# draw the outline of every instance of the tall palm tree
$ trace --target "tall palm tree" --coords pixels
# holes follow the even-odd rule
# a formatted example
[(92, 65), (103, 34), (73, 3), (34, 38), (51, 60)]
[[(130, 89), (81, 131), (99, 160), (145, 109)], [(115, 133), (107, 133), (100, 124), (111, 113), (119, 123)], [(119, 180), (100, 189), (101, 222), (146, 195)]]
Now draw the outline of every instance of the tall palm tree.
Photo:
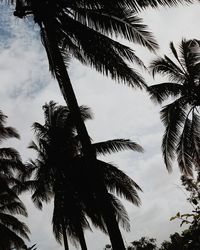
[(161, 111), (161, 119), (165, 127), (165, 131), (162, 143), (162, 148), (164, 160), (168, 170), (172, 170), (172, 161), (176, 155), (180, 169), (184, 174), (191, 175), (193, 167), (200, 169), (199, 161), (200, 137), (200, 118), (199, 114), (200, 100), (200, 41), (193, 39), (195, 40), (182, 40), (179, 47), (179, 54), (171, 41), (170, 48), (175, 60), (176, 61), (171, 60), (168, 56), (164, 56), (164, 58), (159, 58), (153, 61), (150, 67), (154, 76), (157, 73), (167, 77), (169, 81), (160, 84), (149, 86), (149, 92), (153, 100), (162, 104), (166, 99), (173, 100), (170, 104), (163, 107)]
[[(0, 236), (0, 248), (3, 250), (10, 250), (13, 246), (17, 250), (21, 249), (24, 244), (24, 239), (22, 238), (29, 239), (27, 234), (29, 231), (27, 226), (12, 215), (22, 215), (27, 216), (26, 208), (21, 201), (14, 191), (13, 188), (14, 185), (18, 185), (20, 183), (20, 179), (24, 174), (25, 169), (21, 161), (20, 155), (15, 149), (11, 148), (0, 148)], [(19, 135), (15, 129), (11, 127), (6, 127), (6, 117), (0, 110), (0, 142), (6, 139), (16, 137), (14, 138), (19, 138)]]
[[(37, 151), (38, 155), (37, 160), (31, 162), (31, 167), (36, 170), (35, 181), (28, 181), (27, 183), (34, 191), (32, 198), (36, 205), (41, 209), (43, 201), (48, 201), (54, 196), (53, 228), (56, 239), (60, 242), (63, 235), (66, 250), (68, 249), (67, 236), (65, 233), (66, 229), (68, 234), (72, 239), (79, 240), (83, 250), (87, 249), (83, 233), (84, 229), (89, 228), (89, 224), (85, 216), (89, 216), (94, 225), (107, 232), (105, 225), (105, 220), (102, 214), (103, 207), (100, 200), (97, 196), (92, 174), (85, 165), (85, 161), (80, 143), (71, 114), (67, 107), (59, 106), (52, 102), (44, 106), (45, 120), (45, 124), (34, 123), (34, 128), (36, 132), (37, 144), (32, 142), (31, 147)], [(95, 166), (94, 166), (99, 173), (99, 178), (103, 178), (104, 184), (110, 191), (108, 194), (109, 201), (116, 217), (127, 229), (129, 228), (128, 217), (124, 208), (120, 201), (110, 192), (115, 192), (138, 206), (140, 202), (136, 190), (140, 190), (139, 186), (125, 174), (114, 166), (96, 159)], [(141, 151), (142, 149), (139, 145), (128, 140), (117, 139), (93, 144), (94, 150), (99, 154), (104, 154), (126, 149)], [(87, 108), (81, 107), (81, 113), (84, 120), (92, 117)]]
[[(66, 67), (66, 57), (70, 54), (86, 65), (90, 65), (98, 71), (110, 76), (114, 79), (118, 79), (132, 86), (136, 86), (140, 87), (144, 86), (144, 82), (141, 76), (135, 71), (130, 68), (126, 61), (142, 64), (141, 60), (135, 55), (134, 51), (110, 38), (111, 35), (120, 35), (126, 39), (137, 42), (142, 45), (147, 47), (151, 50), (157, 49), (157, 44), (140, 19), (130, 9), (127, 5), (126, 1), (115, 1), (112, 5), (106, 1), (79, 1), (23, 1), (17, 0), (15, 15), (21, 17), (32, 14), (36, 23), (40, 26), (42, 40), (48, 56), (51, 71), (58, 81), (61, 91), (72, 114), (77, 128), (88, 168), (95, 172), (92, 168), (94, 162), (96, 158), (87, 130), (82, 120), (78, 105)], [(99, 191), (99, 195), (102, 199), (107, 204), (103, 211), (110, 237), (115, 250), (119, 249), (121, 250), (125, 249), (121, 234), (111, 207), (108, 208), (109, 204), (108, 193), (96, 172), (96, 184)]]
[[(138, 43), (146, 47), (151, 50), (155, 50), (158, 47), (151, 33), (147, 31), (147, 27), (143, 24), (141, 19), (136, 15), (139, 8), (150, 6), (156, 7), (159, 5), (172, 5), (178, 3), (178, 0), (162, 0), (158, 1), (152, 0), (147, 1), (135, 0), (120, 0), (111, 2), (103, 0), (97, 0), (93, 1), (87, 0), (66, 1), (60, 0), (53, 1), (29, 0), (16, 0), (16, 10), (13, 15), (23, 18), (27, 15), (33, 15), (35, 22), (40, 26), (42, 40), (47, 53), (51, 71), (57, 79), (64, 98), (71, 112), (76, 125), (88, 167), (92, 169), (93, 162), (96, 158), (86, 127), (82, 120), (78, 105), (66, 67), (66, 56), (71, 55), (78, 59), (82, 63), (91, 66), (105, 75), (109, 75), (114, 79), (120, 80), (132, 86), (141, 87), (145, 85), (141, 76), (134, 70), (130, 68), (126, 61), (135, 62), (141, 65), (141, 61), (130, 48), (121, 44), (113, 39), (112, 36), (120, 36), (130, 41)], [(115, 217), (107, 206), (104, 210), (104, 215), (107, 219), (107, 227), (110, 235), (114, 250), (125, 250), (125, 248)], [(108, 193), (96, 174), (96, 185), (98, 185), (99, 194), (106, 202)], [(109, 206), (109, 200), (106, 205)]]

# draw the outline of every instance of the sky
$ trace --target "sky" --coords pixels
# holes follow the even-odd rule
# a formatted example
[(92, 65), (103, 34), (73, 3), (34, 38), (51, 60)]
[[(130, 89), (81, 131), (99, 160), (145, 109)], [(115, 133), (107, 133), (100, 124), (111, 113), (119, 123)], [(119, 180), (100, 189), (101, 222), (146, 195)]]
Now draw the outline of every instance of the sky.
[[(173, 174), (168, 174), (163, 162), (160, 146), (164, 129), (160, 121), (159, 114), (160, 107), (151, 102), (148, 95), (143, 91), (136, 90), (115, 82), (84, 66), (72, 59), (69, 68), (69, 72), (79, 103), (91, 107), (94, 114), (94, 119), (86, 124), (90, 135), (95, 142), (109, 139), (120, 138), (130, 139), (140, 144), (146, 151), (142, 154), (128, 151), (111, 155), (104, 160), (115, 164), (138, 183), (144, 191), (139, 194), (143, 205), (138, 208), (128, 203), (124, 202), (130, 217), (131, 225), (131, 232), (127, 233), (122, 230), (122, 234), (126, 244), (143, 236), (154, 237), (160, 242), (168, 238), (171, 233), (180, 230), (179, 221), (170, 222), (170, 217), (179, 212), (184, 213), (192, 210), (186, 200), (186, 196), (181, 188), (179, 180), (180, 173), (175, 163)], [(43, 123), (42, 105), (52, 100), (60, 104), (65, 104), (56, 82), (51, 76), (48, 70), (48, 65), (45, 52), (41, 44), (38, 27), (30, 19), (20, 20), (12, 15), (12, 10), (0, 4), (0, 108), (8, 117), (8, 125), (17, 128), (21, 136), (21, 140), (11, 139), (5, 144), (14, 147), (20, 152), (24, 161), (34, 157), (33, 152), (26, 147), (35, 136), (31, 127), (34, 121)], [(160, 46), (159, 55), (167, 54), (171, 56), (169, 49), (169, 42), (173, 40), (176, 46), (184, 38), (192, 39), (193, 38), (200, 39), (199, 22), (200, 4), (195, 4), (188, 6), (181, 6), (174, 8), (161, 8), (157, 10), (148, 9), (140, 14), (155, 36)], [(29, 217), (23, 220), (28, 224), (32, 233), (30, 245), (37, 243), (38, 250), (62, 250), (61, 246), (57, 244), (53, 236), (51, 226), (52, 204), (45, 205), (43, 211), (38, 211), (32, 204), (29, 193), (21, 197), (27, 206)], [(87, 232), (86, 237), (89, 249), (102, 250), (105, 245), (109, 243), (109, 238), (95, 229), (93, 233)], [(129, 44), (147, 65), (156, 55), (137, 45)], [(163, 80), (159, 77), (153, 78), (140, 69), (140, 72), (144, 75), (148, 85), (159, 83)]]

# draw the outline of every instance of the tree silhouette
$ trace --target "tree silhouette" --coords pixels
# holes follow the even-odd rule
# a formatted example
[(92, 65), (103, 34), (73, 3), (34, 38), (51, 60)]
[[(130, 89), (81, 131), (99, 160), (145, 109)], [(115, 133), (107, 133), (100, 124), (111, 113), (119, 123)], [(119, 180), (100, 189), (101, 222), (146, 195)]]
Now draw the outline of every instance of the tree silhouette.
[[(33, 15), (35, 22), (40, 26), (42, 40), (47, 53), (51, 72), (56, 77), (62, 93), (74, 119), (83, 149), (84, 154), (87, 159), (87, 163), (92, 169), (93, 162), (96, 158), (95, 153), (92, 148), (90, 138), (81, 117), (78, 105), (66, 67), (68, 56), (71, 55), (76, 58), (82, 63), (91, 66), (100, 72), (116, 80), (120, 80), (132, 86), (141, 87), (145, 85), (141, 76), (134, 70), (130, 68), (126, 61), (142, 64), (141, 60), (135, 55), (134, 51), (111, 38), (114, 36), (120, 36), (130, 41), (138, 43), (146, 47), (151, 50), (155, 50), (158, 47), (151, 33), (147, 31), (147, 27), (143, 24), (141, 19), (136, 14), (139, 9), (149, 6), (157, 7), (159, 5), (172, 5), (178, 3), (178, 0), (163, 0), (159, 1), (151, 0), (147, 1), (133, 0), (121, 0), (109, 2), (104, 0), (86, 1), (79, 0), (73, 1), (64, 1), (60, 0), (54, 1), (29, 0), (25, 1), (21, 0), (16, 0), (16, 10), (13, 15), (23, 18), (28, 15)], [(116, 220), (111, 208), (109, 210), (109, 199), (107, 200), (108, 193), (103, 184), (99, 181), (98, 174), (96, 174), (96, 183), (99, 194), (108, 206), (104, 208), (104, 215), (107, 227), (114, 250), (121, 250), (125, 249), (121, 234), (118, 227)]]
[[(54, 198), (53, 229), (56, 238), (60, 244), (63, 236), (66, 250), (68, 248), (67, 235), (73, 240), (80, 242), (82, 249), (87, 249), (84, 237), (84, 230), (90, 228), (86, 215), (90, 218), (94, 225), (107, 233), (107, 229), (105, 225), (105, 221), (102, 210), (105, 206), (101, 204), (102, 200), (96, 195), (96, 187), (94, 183), (95, 178), (85, 163), (85, 159), (83, 155), (81, 146), (73, 120), (68, 108), (63, 106), (57, 106), (54, 102), (44, 105), (45, 122), (44, 126), (38, 123), (33, 124), (36, 133), (37, 143), (32, 142), (30, 147), (37, 151), (38, 156), (36, 160), (31, 162), (31, 167), (35, 172), (35, 177), (34, 181), (27, 181), (26, 185), (34, 191), (32, 198), (37, 207), (42, 208), (42, 202), (47, 202)], [(129, 230), (128, 216), (122, 204), (113, 194), (114, 193), (128, 200), (134, 204), (139, 205), (140, 201), (136, 190), (141, 190), (137, 184), (119, 169), (108, 163), (96, 159), (95, 167), (106, 188), (109, 190), (108, 197), (111, 207), (117, 219), (123, 227)], [(139, 151), (143, 149), (137, 144), (129, 140), (119, 139), (117, 140), (111, 140), (92, 144), (93, 147), (97, 154), (104, 154), (129, 149)], [(80, 107), (82, 118), (85, 119), (92, 118), (87, 107)]]
[(163, 58), (159, 58), (152, 62), (151, 67), (154, 76), (157, 73), (167, 77), (170, 81), (168, 82), (150, 86), (148, 89), (152, 99), (158, 103), (162, 103), (166, 100), (171, 98), (174, 99), (171, 103), (163, 107), (161, 111), (161, 119), (165, 127), (165, 131), (162, 143), (162, 148), (164, 160), (168, 170), (171, 170), (172, 166), (172, 160), (177, 156), (178, 163), (181, 171), (187, 175), (192, 175), (192, 171), (193, 167), (199, 168), (200, 126), (199, 106), (200, 104), (200, 87), (199, 83), (200, 75), (200, 49), (198, 40), (182, 40), (180, 47), (180, 53), (177, 52), (172, 41), (170, 44), (170, 48), (176, 62), (172, 61), (167, 55)]
[[(156, 49), (157, 45), (151, 33), (147, 31), (147, 27), (141, 21), (129, 7), (136, 5), (130, 1), (115, 1), (111, 4), (107, 1), (98, 0), (96, 1), (59, 1), (61, 0), (53, 1), (22, 1), (18, 0), (16, 3), (16, 10), (14, 14), (21, 18), (26, 16), (32, 14), (35, 22), (40, 26), (42, 41), (47, 53), (51, 71), (58, 81), (63, 96), (71, 112), (77, 128), (84, 154), (89, 159), (85, 160), (91, 169), (96, 157), (91, 144), (90, 138), (81, 117), (78, 105), (66, 67), (69, 55), (71, 55), (76, 58), (82, 63), (91, 66), (101, 73), (111, 76), (111, 78), (122, 81), (131, 86), (141, 87), (145, 85), (142, 77), (134, 70), (130, 68), (126, 61), (142, 64), (141, 60), (135, 55), (134, 51), (111, 38), (112, 35), (118, 35), (130, 41), (136, 42), (152, 50)], [(104, 215), (108, 231), (114, 248), (122, 250), (125, 249), (122, 237), (117, 224), (116, 219), (109, 205), (108, 193), (106, 189), (96, 173), (96, 189), (99, 190), (99, 195), (107, 205), (104, 209)]]
[[(21, 161), (20, 155), (15, 149), (11, 148), (7, 148), (3, 147), (5, 148), (0, 148), (0, 236), (0, 248), (3, 250), (10, 250), (12, 246), (17, 250), (21, 249), (24, 244), (23, 238), (28, 239), (27, 233), (29, 232), (28, 227), (14, 216), (12, 215), (19, 215), (27, 216), (26, 208), (13, 189), (13, 187), (20, 183), (20, 177), (24, 175), (24, 171), (25, 169)], [(20, 138), (17, 132), (14, 128), (5, 126), (7, 117), (0, 111), (0, 142), (6, 139), (15, 137), (16, 138)]]

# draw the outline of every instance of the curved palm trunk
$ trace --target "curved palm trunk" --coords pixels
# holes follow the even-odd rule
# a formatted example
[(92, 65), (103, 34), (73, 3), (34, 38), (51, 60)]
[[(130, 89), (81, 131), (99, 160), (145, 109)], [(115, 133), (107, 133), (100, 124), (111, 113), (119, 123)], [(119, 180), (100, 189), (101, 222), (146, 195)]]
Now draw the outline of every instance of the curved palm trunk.
[(84, 155), (87, 162), (87, 165), (93, 173), (94, 178), (93, 182), (96, 186), (97, 192), (103, 215), (107, 228), (111, 242), (113, 250), (125, 250), (125, 248), (121, 233), (110, 203), (108, 192), (100, 176), (96, 171), (93, 166), (96, 159), (96, 155), (91, 143), (86, 127), (82, 119), (78, 104), (76, 98), (63, 58), (58, 46), (57, 42), (55, 38), (52, 26), (46, 21), (44, 24), (44, 28), (41, 27), (41, 32), (43, 32), (47, 39), (45, 46), (48, 55), (53, 65), (55, 75), (64, 98), (66, 102), (73, 117), (82, 146)]

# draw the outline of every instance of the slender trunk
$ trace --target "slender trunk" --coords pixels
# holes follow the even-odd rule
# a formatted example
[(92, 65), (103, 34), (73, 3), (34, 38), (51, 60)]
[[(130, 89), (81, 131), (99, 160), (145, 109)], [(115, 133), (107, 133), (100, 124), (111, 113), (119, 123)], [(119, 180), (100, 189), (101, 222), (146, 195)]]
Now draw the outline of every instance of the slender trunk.
[(69, 250), (68, 242), (67, 237), (65, 225), (64, 220), (62, 223), (62, 232), (63, 236), (64, 246), (65, 250)]
[(63, 58), (52, 30), (51, 26), (47, 23), (44, 27), (44, 29), (48, 38), (50, 50), (48, 53), (50, 53), (51, 59), (51, 63), (52, 61), (55, 71), (55, 75), (59, 85), (62, 94), (67, 104), (72, 116), (76, 126), (80, 139), (83, 149), (83, 151), (84, 155), (92, 157), (95, 159), (95, 153), (91, 144), (90, 138), (85, 125), (82, 119), (78, 103), (70, 80)]
[[(125, 246), (123, 240), (119, 227), (118, 222), (117, 224), (115, 213), (112, 206), (111, 205), (109, 196), (106, 188), (104, 188), (106, 187), (102, 188), (104, 192), (104, 198), (103, 196), (100, 200), (101, 204), (100, 205), (103, 215), (103, 216), (107, 229), (110, 239), (112, 247), (113, 250), (125, 250)], [(98, 195), (102, 196), (101, 194)]]
[(50, 55), (55, 71), (55, 75), (64, 98), (73, 117), (77, 130), (82, 146), (84, 155), (88, 166), (93, 173), (94, 178), (93, 182), (98, 190), (97, 193), (99, 200), (102, 205), (102, 210), (105, 221), (110, 238), (113, 250), (125, 250), (124, 244), (115, 215), (111, 206), (108, 196), (108, 192), (103, 182), (103, 180), (95, 168), (93, 167), (95, 163), (96, 158), (96, 154), (91, 144), (90, 138), (85, 125), (82, 119), (80, 111), (72, 85), (61, 53), (58, 46), (54, 33), (52, 31), (52, 26), (48, 22), (44, 22), (44, 28), (43, 32), (45, 32), (48, 39), (50, 51), (46, 52)]
[(81, 226), (78, 226), (79, 239), (80, 245), (82, 250), (87, 250), (87, 247), (84, 234)]

